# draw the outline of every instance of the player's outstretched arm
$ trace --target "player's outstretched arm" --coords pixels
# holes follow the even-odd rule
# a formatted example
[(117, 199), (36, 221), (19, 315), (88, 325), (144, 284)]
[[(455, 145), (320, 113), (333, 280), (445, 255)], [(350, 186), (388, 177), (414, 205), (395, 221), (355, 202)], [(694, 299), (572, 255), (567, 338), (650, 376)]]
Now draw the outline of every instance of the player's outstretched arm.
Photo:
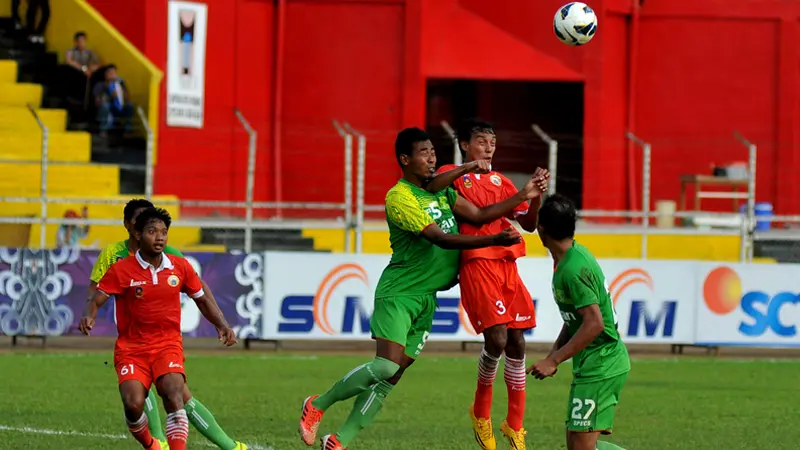
[(450, 234), (446, 233), (437, 225), (434, 223), (426, 227), (421, 233), (422, 236), (433, 244), (445, 249), (474, 249), (492, 246), (511, 246), (521, 241), (521, 235), (515, 230), (511, 228), (495, 235), (487, 236), (470, 236), (458, 234)]
[[(543, 195), (539, 195), (531, 200), (527, 210), (523, 213), (517, 214), (515, 218), (522, 228), (526, 231), (531, 233), (537, 230), (538, 224), (538, 212), (542, 202)], [(532, 178), (536, 181), (538, 190), (543, 194), (547, 189), (547, 185), (550, 175), (548, 171), (537, 166)]]
[(466, 163), (448, 170), (439, 172), (429, 180), (425, 187), (428, 192), (435, 193), (445, 189), (453, 184), (458, 179), (470, 173), (484, 174), (491, 171), (491, 164), (485, 160), (478, 160)]
[(91, 298), (87, 302), (84, 311), (84, 316), (79, 323), (78, 327), (80, 332), (85, 335), (89, 335), (92, 328), (93, 328), (99, 309), (107, 302), (110, 297), (109, 295), (102, 291), (95, 289), (94, 293)]
[(201, 313), (208, 321), (214, 325), (218, 332), (220, 340), (227, 346), (234, 345), (237, 341), (236, 335), (227, 322), (223, 314), (210, 291), (203, 291), (203, 294), (193, 299)]
[(541, 379), (554, 375), (558, 365), (571, 358), (584, 349), (602, 333), (605, 327), (601, 311), (598, 304), (590, 304), (590, 305), (577, 309), (577, 313), (582, 317), (582, 323), (575, 335), (564, 345), (544, 359), (537, 362), (528, 369), (528, 373), (530, 373), (539, 379)]

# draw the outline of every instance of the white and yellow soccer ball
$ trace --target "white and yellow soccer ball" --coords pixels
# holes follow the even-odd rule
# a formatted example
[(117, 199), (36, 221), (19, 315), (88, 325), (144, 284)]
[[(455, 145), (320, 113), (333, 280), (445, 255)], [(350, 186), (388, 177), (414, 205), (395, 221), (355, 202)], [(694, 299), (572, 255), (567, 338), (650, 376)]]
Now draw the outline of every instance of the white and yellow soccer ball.
[(559, 40), (568, 45), (577, 46), (586, 44), (595, 36), (598, 24), (598, 20), (596, 15), (592, 8), (583, 3), (577, 2), (573, 2), (565, 5), (556, 12), (554, 19), (554, 31)]

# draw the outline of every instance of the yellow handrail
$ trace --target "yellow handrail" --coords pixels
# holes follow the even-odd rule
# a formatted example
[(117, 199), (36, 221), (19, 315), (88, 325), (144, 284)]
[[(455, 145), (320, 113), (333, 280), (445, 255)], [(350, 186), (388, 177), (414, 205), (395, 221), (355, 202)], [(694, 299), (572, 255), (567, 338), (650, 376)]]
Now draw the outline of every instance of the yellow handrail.
[(103, 64), (116, 64), (120, 77), (125, 80), (133, 102), (147, 111), (148, 122), (154, 134), (154, 144), (153, 159), (155, 163), (159, 118), (159, 104), (160, 84), (164, 74), (153, 63), (118, 31), (98, 12), (84, 0), (61, 0), (51, 2), (51, 17), (45, 34), (48, 50), (58, 52), (60, 63), (65, 60), (67, 50), (73, 47), (74, 32), (83, 31), (87, 33), (88, 47), (96, 53)]

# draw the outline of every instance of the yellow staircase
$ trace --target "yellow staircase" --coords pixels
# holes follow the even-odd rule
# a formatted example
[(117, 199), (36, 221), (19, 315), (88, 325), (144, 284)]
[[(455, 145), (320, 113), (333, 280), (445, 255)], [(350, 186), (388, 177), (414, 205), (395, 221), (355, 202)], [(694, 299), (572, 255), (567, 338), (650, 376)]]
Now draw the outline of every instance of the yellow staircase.
[[(40, 108), (43, 88), (37, 84), (17, 83), (17, 65), (16, 61), (0, 60), (0, 175), (0, 197), (26, 197), (31, 199), (24, 202), (0, 202), (0, 217), (41, 217), (41, 205), (38, 200), (41, 184), (41, 156), (42, 132), (26, 105)], [(48, 152), (47, 189), (49, 199), (111, 199), (127, 201), (131, 196), (119, 196), (119, 167), (106, 164), (91, 164), (91, 137), (89, 133), (66, 131), (67, 114), (65, 110), (37, 109), (37, 114), (49, 129)], [(123, 204), (87, 204), (89, 218), (119, 220), (119, 225), (91, 226), (88, 237), (80, 243), (100, 247), (125, 239), (127, 235), (122, 225)], [(170, 233), (170, 244), (178, 248), (190, 247), (199, 251), (200, 229), (196, 228), (175, 227)], [(47, 217), (63, 217), (69, 209), (80, 214), (85, 204), (78, 202), (48, 204)], [(48, 249), (55, 247), (58, 225), (48, 225), (46, 232)], [(30, 230), (29, 245), (36, 248), (39, 244), (40, 225), (33, 224)], [(175, 196), (157, 196), (152, 199), (155, 204), (176, 200)], [(174, 220), (179, 218), (179, 208), (167, 206)], [(58, 163), (74, 163), (68, 165)]]

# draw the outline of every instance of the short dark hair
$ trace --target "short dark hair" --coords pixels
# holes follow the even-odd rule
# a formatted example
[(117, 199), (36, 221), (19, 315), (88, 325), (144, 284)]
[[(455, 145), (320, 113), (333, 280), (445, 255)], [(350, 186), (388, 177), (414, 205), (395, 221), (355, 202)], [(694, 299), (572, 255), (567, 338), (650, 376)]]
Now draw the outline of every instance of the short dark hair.
[(395, 152), (398, 163), (402, 168), (402, 164), (400, 160), (400, 155), (406, 155), (410, 157), (413, 151), (413, 147), (415, 143), (430, 140), (430, 136), (422, 129), (413, 127), (404, 129), (397, 134), (395, 145)]
[(124, 211), (124, 221), (129, 222), (133, 219), (136, 211), (143, 208), (152, 208), (154, 207), (153, 203), (145, 199), (138, 198), (130, 200), (125, 206)]
[(86, 38), (86, 33), (82, 31), (79, 31), (74, 34), (74, 40), (76, 40), (82, 37), (85, 38)]
[(561, 240), (574, 237), (577, 218), (577, 210), (575, 204), (568, 198), (562, 195), (556, 193), (546, 198), (543, 203), (539, 211), (539, 223), (544, 229), (546, 235), (556, 240)]
[(468, 142), (471, 140), (473, 133), (483, 132), (493, 134), (495, 134), (494, 128), (492, 124), (479, 118), (470, 118), (460, 123), (456, 131), (456, 135), (458, 142)]
[(134, 226), (135, 230), (141, 233), (147, 224), (157, 221), (162, 221), (168, 230), (171, 224), (171, 217), (165, 209), (150, 207), (141, 212), (136, 221)]

